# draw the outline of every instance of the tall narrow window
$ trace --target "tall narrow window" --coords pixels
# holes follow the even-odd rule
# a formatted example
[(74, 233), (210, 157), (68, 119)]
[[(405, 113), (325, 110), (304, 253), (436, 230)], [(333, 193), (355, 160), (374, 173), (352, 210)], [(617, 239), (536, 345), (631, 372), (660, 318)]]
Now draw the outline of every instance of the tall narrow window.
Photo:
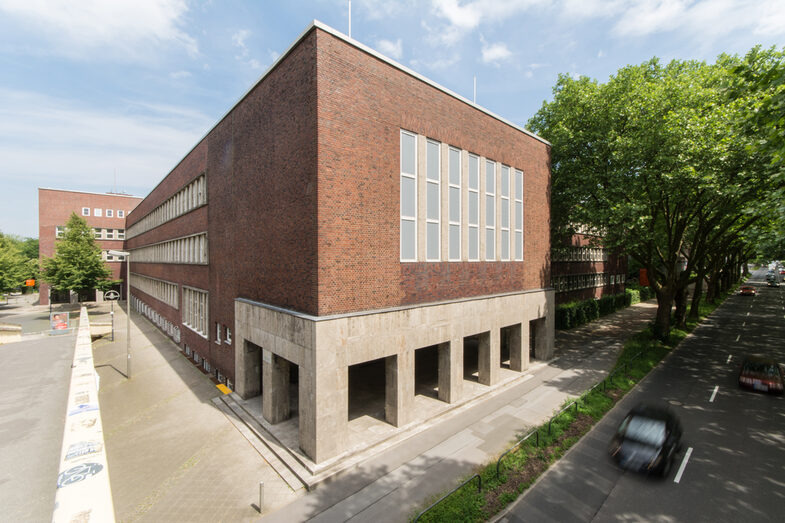
[(461, 154), (460, 150), (450, 147), (448, 155), (449, 171), (448, 187), (449, 197), (448, 244), (449, 251), (448, 255), (450, 261), (460, 261), (461, 257)]
[(400, 251), (401, 261), (416, 261), (416, 207), (417, 188), (416, 177), (416, 135), (401, 130), (400, 140), (401, 160), (401, 180), (400, 209), (401, 213), (400, 232)]
[(469, 155), (468, 190), (468, 260), (475, 261), (479, 260), (479, 158), (473, 155)]
[(496, 256), (495, 235), (496, 237), (496, 201), (495, 180), (495, 162), (488, 160), (486, 161), (485, 190), (486, 232), (485, 247), (486, 245), (485, 259), (491, 261), (495, 260)]
[(440, 143), (428, 140), (426, 150), (426, 261), (440, 261), (440, 202), (441, 198), (440, 189)]
[(516, 169), (514, 181), (514, 226), (515, 248), (515, 260), (523, 261), (523, 172)]
[(501, 185), (500, 189), (501, 207), (501, 260), (506, 261), (510, 261), (510, 168), (502, 164), (501, 171)]

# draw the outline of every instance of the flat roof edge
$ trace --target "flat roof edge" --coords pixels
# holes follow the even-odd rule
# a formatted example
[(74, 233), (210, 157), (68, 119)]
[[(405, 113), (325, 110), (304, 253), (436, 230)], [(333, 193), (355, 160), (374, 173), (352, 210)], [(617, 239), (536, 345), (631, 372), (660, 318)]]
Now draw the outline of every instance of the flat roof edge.
[(144, 197), (127, 194), (103, 192), (97, 192), (80, 190), (66, 189), (60, 189), (45, 187), (38, 187), (38, 190), (45, 190), (63, 192), (77, 193), (97, 195), (106, 196), (114, 196), (119, 197), (134, 198), (142, 200), (144, 199)]

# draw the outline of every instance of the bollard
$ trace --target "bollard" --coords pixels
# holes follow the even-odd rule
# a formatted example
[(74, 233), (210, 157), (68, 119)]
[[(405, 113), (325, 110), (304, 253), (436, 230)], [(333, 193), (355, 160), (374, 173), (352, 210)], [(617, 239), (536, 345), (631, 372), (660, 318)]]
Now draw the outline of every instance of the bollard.
[(111, 325), (111, 341), (114, 341), (114, 315), (113, 310), (111, 313), (110, 311)]
[(263, 511), (264, 495), (264, 482), (260, 482), (259, 485), (259, 504), (258, 504), (260, 515)]

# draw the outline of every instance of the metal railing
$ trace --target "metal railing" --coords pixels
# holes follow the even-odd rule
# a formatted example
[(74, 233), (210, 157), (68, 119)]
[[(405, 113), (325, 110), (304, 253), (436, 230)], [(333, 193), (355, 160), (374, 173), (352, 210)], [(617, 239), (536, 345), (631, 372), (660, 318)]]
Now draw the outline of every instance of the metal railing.
[[(641, 356), (646, 351), (642, 350), (629, 358), (625, 359), (624, 362), (620, 364), (604, 378), (591, 387), (578, 398), (567, 405), (549, 419), (548, 424), (548, 435), (551, 435), (551, 430), (552, 422), (563, 413), (573, 407), (575, 408), (575, 413), (577, 416), (579, 402), (584, 401), (584, 398), (601, 385), (603, 386), (603, 391), (607, 390), (607, 382), (613, 382), (613, 378), (619, 371), (623, 370), (625, 374), (628, 372), (628, 364)], [(499, 456), (496, 466), (496, 477), (500, 477), (500, 465), (502, 460), (511, 452), (517, 448), (531, 436), (536, 435), (536, 439), (535, 446), (539, 447), (539, 428), (536, 428), (514, 444)]]
[(443, 496), (438, 500), (434, 503), (418, 514), (413, 523), (415, 523), (426, 513), (432, 509), (451, 495), (458, 490), (476, 478), (478, 481), (478, 493), (482, 491), (482, 479), (479, 474), (475, 474), (469, 478), (449, 492)]
[(501, 455), (497, 461), (496, 468), (496, 477), (498, 478), (500, 474), (500, 464), (503, 458), (526, 441), (533, 435), (537, 435), (536, 436), (535, 446), (539, 447), (539, 429), (534, 430), (525, 436), (506, 451)]

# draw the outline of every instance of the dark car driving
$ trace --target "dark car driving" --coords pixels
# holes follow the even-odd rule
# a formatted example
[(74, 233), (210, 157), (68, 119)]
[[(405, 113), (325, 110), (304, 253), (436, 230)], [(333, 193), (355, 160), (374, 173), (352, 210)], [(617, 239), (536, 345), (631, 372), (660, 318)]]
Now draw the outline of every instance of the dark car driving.
[(675, 415), (669, 408), (642, 404), (632, 409), (623, 420), (611, 442), (610, 449), (611, 456), (622, 468), (648, 474), (652, 473), (667, 477), (673, 462), (681, 447), (682, 427)]

